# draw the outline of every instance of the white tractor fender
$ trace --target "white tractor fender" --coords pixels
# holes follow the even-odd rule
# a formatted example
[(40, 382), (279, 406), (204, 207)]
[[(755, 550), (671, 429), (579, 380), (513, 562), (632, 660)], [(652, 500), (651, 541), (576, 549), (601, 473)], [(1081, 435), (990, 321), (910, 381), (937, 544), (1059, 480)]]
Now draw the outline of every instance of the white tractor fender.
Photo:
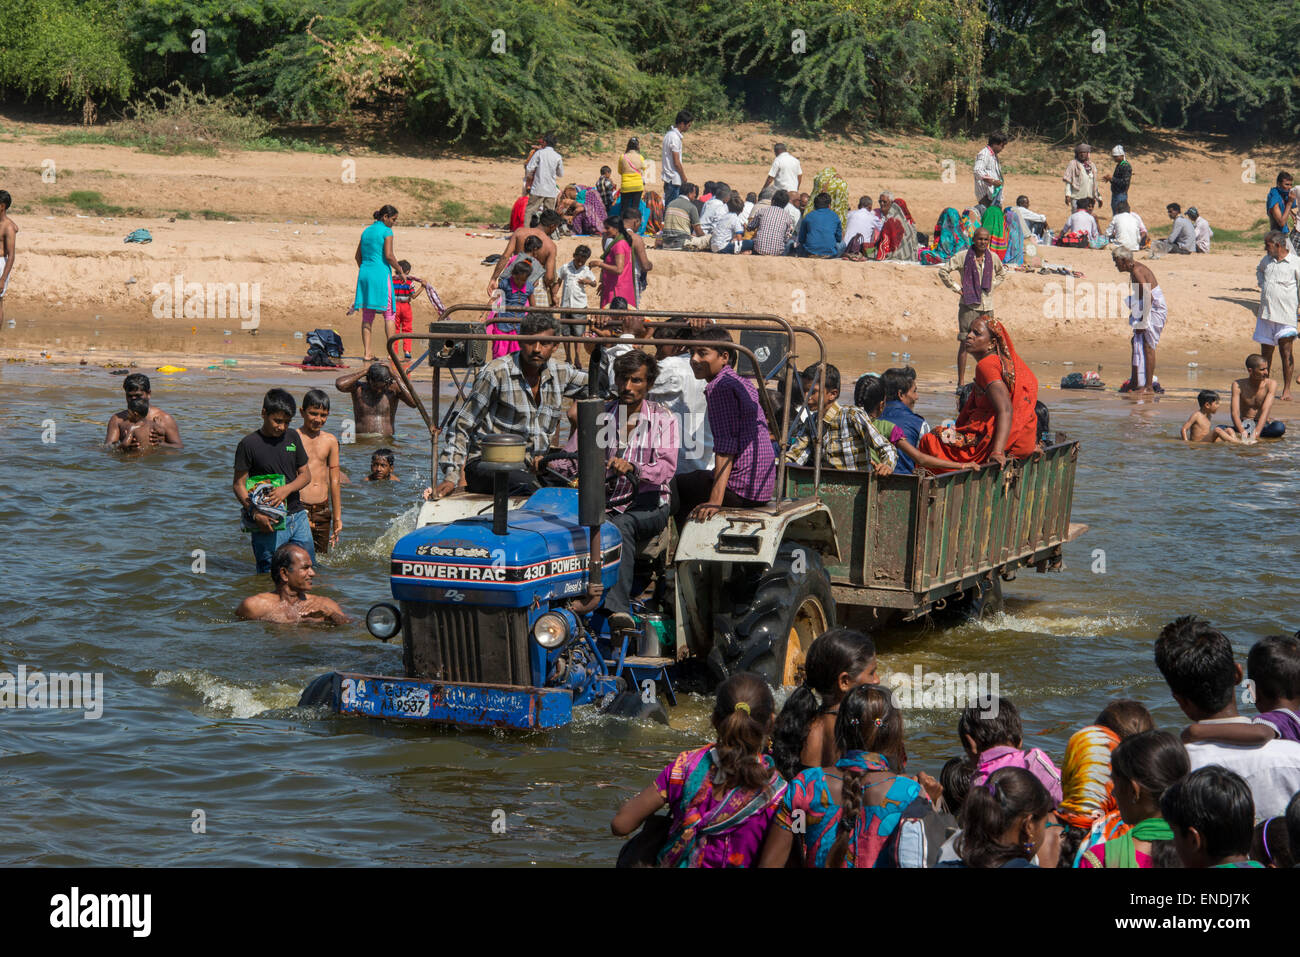
[(840, 559), (833, 516), (825, 504), (815, 499), (803, 499), (798, 501), (781, 503), (776, 513), (766, 509), (739, 509), (725, 508), (704, 522), (686, 521), (674, 554), (674, 564), (687, 561), (755, 563), (770, 566), (775, 560), (780, 546), (788, 540), (805, 544), (834, 564)]

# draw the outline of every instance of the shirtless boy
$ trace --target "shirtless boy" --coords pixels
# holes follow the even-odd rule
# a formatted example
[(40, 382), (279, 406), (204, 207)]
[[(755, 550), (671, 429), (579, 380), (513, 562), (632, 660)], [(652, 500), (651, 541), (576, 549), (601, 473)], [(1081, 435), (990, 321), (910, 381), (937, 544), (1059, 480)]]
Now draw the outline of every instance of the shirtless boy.
[(1214, 426), (1211, 420), (1214, 413), (1218, 410), (1220, 403), (1220, 396), (1215, 390), (1202, 390), (1197, 397), (1199, 409), (1191, 415), (1183, 427), (1181, 433), (1183, 440), (1190, 442), (1208, 442), (1223, 441), (1237, 443), (1242, 441), (1233, 429)]
[(414, 408), (415, 402), (398, 380), (393, 375), (389, 367), (381, 362), (376, 362), (367, 368), (338, 378), (335, 383), (336, 389), (352, 396), (357, 435), (380, 435), (391, 437), (394, 433), (394, 422), (398, 401)]
[(4, 318), (4, 299), (15, 257), (17, 226), (7, 214), (12, 202), (11, 196), (7, 191), (0, 189), (0, 323)]
[(1248, 376), (1233, 382), (1231, 398), (1231, 411), (1234, 427), (1239, 435), (1245, 437), (1244, 421), (1254, 419), (1254, 434), (1256, 438), (1278, 438), (1286, 432), (1284, 424), (1271, 418), (1271, 409), (1277, 396), (1278, 384), (1270, 378), (1270, 366), (1262, 355), (1256, 354), (1247, 357), (1245, 364)]
[(243, 600), (235, 613), (242, 619), (283, 623), (316, 622), (331, 624), (347, 624), (352, 620), (334, 600), (311, 594), (315, 572), (310, 555), (304, 548), (292, 543), (286, 543), (278, 548), (273, 557), (270, 572), (275, 590), (258, 594)]
[(115, 414), (108, 423), (105, 444), (118, 450), (147, 451), (156, 447), (183, 448), (177, 424), (171, 415), (151, 405), (151, 383), (147, 376), (141, 373), (127, 375), (123, 382), (128, 408)]
[(319, 389), (311, 389), (303, 398), (301, 409), (303, 423), (298, 431), (308, 458), (312, 480), (300, 491), (300, 500), (306, 507), (313, 540), (318, 554), (324, 553), (337, 543), (342, 526), (341, 513), (339, 444), (337, 438), (323, 430), (331, 407), (328, 395)]

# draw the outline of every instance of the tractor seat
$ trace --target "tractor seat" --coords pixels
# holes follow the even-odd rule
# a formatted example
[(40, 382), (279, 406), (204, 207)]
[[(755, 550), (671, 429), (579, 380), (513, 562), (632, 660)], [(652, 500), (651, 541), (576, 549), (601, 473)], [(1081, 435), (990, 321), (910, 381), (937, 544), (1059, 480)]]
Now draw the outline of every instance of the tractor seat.
[(643, 545), (637, 552), (637, 560), (656, 561), (662, 557), (670, 559), (675, 550), (677, 539), (676, 526), (671, 517), (663, 531)]

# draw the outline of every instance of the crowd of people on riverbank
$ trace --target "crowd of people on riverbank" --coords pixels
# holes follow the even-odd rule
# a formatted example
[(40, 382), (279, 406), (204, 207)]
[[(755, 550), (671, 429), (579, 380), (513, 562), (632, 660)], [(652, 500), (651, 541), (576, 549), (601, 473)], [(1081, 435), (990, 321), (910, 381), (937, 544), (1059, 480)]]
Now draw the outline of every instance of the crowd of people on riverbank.
[(1254, 644), (1247, 658), (1249, 703), (1257, 705), (1257, 717), (1239, 714), (1235, 694), (1243, 679), (1228, 638), (1207, 622), (1188, 615), (1164, 626), (1154, 645), (1155, 663), (1189, 724), (1176, 731), (1157, 729), (1147, 708), (1130, 698), (1108, 701), (1094, 722), (1071, 735), (1060, 764), (1041, 749), (1027, 746), (1019, 710), (1010, 700), (962, 685), (955, 694), (969, 693), (955, 730), (961, 753), (946, 762), (939, 777), (908, 773), (906, 717), (911, 708), (951, 706), (942, 676), (930, 699), (891, 676), (881, 679), (872, 639), (844, 627), (824, 633), (808, 648), (804, 680), (778, 712), (771, 689), (755, 674), (734, 674), (718, 688), (712, 718), (715, 741), (680, 753), (645, 789), (625, 803), (610, 824), (614, 835), (626, 837), (641, 829), (621, 850), (620, 866), (702, 867), (1051, 868), (1285, 868), (1300, 859), (1300, 636), (1271, 635)]

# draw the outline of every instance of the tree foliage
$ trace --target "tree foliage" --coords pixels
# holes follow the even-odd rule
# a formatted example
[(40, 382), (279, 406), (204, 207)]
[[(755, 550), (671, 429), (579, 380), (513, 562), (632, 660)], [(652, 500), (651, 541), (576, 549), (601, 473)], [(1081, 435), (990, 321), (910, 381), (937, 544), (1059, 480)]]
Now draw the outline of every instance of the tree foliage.
[(638, 0), (597, 6), (574, 0), (0, 0), (0, 89), (86, 112), (175, 82), (220, 97), (235, 93), (271, 120), (332, 123), (360, 113), (384, 115), (430, 137), (510, 150), (543, 129), (569, 134), (620, 124), (662, 126), (684, 105), (706, 120), (748, 113), (805, 130), (913, 127), (934, 131), (1012, 126), (1074, 136), (1096, 127), (1126, 132), (1148, 124), (1281, 135), (1300, 129), (1300, 108), (1287, 67), (1300, 0), (730, 0)]

